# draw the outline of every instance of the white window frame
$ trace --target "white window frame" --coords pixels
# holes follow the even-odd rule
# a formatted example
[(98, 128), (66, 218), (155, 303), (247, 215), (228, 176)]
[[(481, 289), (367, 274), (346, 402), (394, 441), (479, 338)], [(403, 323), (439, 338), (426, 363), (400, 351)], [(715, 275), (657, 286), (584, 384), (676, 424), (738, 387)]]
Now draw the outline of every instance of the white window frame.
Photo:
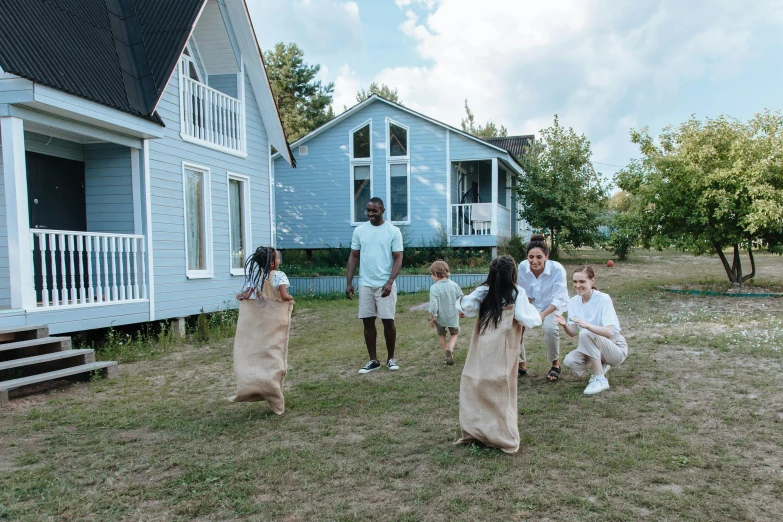
[[(386, 135), (385, 139), (386, 149), (386, 204), (389, 208), (389, 217), (391, 214), (391, 165), (396, 164), (405, 164), (407, 167), (407, 214), (408, 219), (404, 221), (389, 221), (393, 224), (398, 225), (410, 225), (412, 217), (411, 214), (412, 209), (411, 200), (411, 167), (410, 163), (411, 151), (411, 136), (410, 127), (387, 117), (386, 120)], [(391, 124), (405, 129), (407, 134), (407, 156), (390, 156), (390, 141), (391, 135), (390, 128)]]
[[(197, 81), (206, 85), (208, 83), (201, 76), (201, 72), (195, 59), (196, 54), (198, 52), (198, 48), (196, 46), (195, 49), (196, 53), (194, 53), (195, 42), (192, 42), (194, 45), (191, 45), (191, 40), (186, 43), (186, 48), (189, 54), (182, 53), (181, 58), (187, 66), (192, 62), (195, 70), (198, 77)], [(187, 67), (183, 70), (189, 75), (189, 67)]]
[(230, 181), (234, 180), (242, 183), (243, 222), (244, 226), (242, 232), (245, 250), (244, 255), (246, 259), (251, 251), (252, 244), (251, 215), (250, 180), (249, 176), (231, 172), (227, 172), (226, 185), (228, 206), (229, 240), (229, 267), (231, 276), (245, 276), (244, 268), (233, 268), (231, 265), (232, 258), (231, 251), (232, 247), (231, 242), (231, 214)]
[[(355, 213), (354, 192), (354, 166), (369, 166), (370, 170), (370, 196), (374, 198), (373, 151), (373, 136), (372, 117), (353, 128), (348, 132), (349, 154), (349, 201), (350, 213), (349, 220), (352, 226), (359, 226), (367, 221), (362, 221), (358, 222), (354, 220)], [(369, 124), (370, 152), (369, 158), (354, 158), (353, 141), (353, 134)]]
[[(184, 263), (187, 279), (205, 279), (214, 277), (213, 257), (212, 230), (211, 177), (211, 173), (210, 168), (205, 166), (186, 162), (182, 162), (182, 179), (183, 183), (182, 187), (183, 203), (183, 228), (185, 249), (184, 250)], [(188, 266), (187, 251), (188, 253), (187, 214), (186, 179), (185, 169), (197, 171), (203, 173), (204, 177), (204, 200), (202, 204), (205, 222), (205, 248), (206, 270), (190, 270)]]

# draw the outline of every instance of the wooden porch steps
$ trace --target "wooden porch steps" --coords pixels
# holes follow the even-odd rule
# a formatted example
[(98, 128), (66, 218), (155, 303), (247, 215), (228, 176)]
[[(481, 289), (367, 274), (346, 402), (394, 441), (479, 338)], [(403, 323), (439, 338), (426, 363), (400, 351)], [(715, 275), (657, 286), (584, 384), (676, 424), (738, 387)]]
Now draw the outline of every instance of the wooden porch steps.
[(48, 325), (0, 330), (0, 408), (8, 405), (10, 391), (21, 391), (30, 386), (66, 378), (87, 377), (97, 371), (109, 377), (116, 375), (117, 363), (112, 361), (95, 362), (94, 349), (72, 349), (70, 337), (49, 337)]

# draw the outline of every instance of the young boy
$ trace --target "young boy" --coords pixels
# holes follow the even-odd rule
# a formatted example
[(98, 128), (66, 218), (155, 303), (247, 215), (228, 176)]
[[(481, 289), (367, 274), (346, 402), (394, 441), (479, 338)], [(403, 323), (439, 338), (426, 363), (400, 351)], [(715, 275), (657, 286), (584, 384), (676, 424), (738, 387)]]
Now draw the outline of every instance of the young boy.
[[(429, 325), (436, 328), (441, 349), (444, 355), (444, 361), (446, 365), (453, 365), (453, 351), (457, 341), (460, 330), (456, 301), (463, 293), (459, 285), (449, 279), (449, 268), (446, 262), (439, 260), (431, 265), (429, 271), (434, 283), (430, 289), (430, 301), (429, 310), (430, 314)], [(448, 329), (450, 336), (447, 342), (446, 335)]]

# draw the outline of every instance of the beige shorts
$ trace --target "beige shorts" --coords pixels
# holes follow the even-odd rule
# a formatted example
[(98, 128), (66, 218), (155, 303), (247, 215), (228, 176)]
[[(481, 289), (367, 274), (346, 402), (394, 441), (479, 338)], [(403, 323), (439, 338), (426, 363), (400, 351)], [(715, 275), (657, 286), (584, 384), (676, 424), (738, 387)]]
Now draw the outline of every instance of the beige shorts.
[(449, 334), (453, 336), (455, 335), (459, 335), (460, 331), (460, 327), (446, 327), (442, 326), (435, 321), (435, 327), (439, 336), (445, 336), (448, 329)]
[(375, 287), (359, 286), (359, 311), (358, 318), (362, 319), (365, 318), (377, 317), (383, 319), (394, 319), (396, 307), (397, 295), (396, 283), (393, 283), (391, 294), (385, 298), (381, 296), (383, 287)]

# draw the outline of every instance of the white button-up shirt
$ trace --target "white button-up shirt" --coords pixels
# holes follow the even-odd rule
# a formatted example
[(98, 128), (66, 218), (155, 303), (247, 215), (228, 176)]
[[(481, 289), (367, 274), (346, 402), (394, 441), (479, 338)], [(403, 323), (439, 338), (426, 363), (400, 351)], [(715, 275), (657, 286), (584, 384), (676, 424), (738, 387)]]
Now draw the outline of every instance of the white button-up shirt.
[(569, 299), (567, 287), (567, 276), (564, 267), (558, 262), (550, 260), (545, 261), (544, 271), (537, 277), (531, 271), (529, 262), (526, 260), (520, 263), (518, 271), (518, 284), (525, 290), (533, 305), (540, 313), (551, 305), (555, 306), (557, 310), (565, 311)]

